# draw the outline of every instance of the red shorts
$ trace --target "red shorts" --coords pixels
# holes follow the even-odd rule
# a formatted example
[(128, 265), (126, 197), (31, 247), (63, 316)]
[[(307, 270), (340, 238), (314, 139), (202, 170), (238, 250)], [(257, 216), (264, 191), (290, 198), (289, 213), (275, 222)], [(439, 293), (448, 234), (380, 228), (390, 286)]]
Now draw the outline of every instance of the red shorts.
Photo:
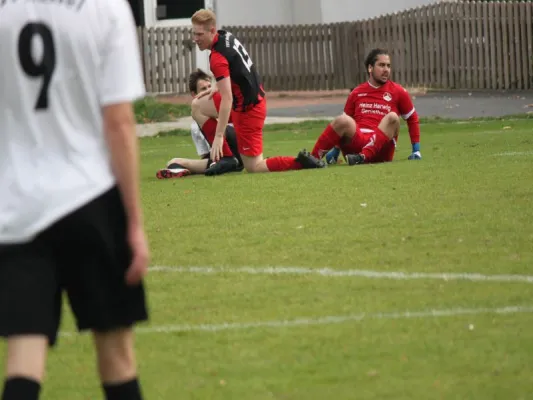
[(266, 105), (266, 101), (264, 98), (260, 103), (256, 105), (244, 112), (231, 111), (232, 119), (236, 134), (239, 153), (246, 156), (254, 157), (262, 154), (263, 150), (263, 128), (265, 123), (267, 106)]
[[(340, 147), (341, 150), (344, 155), (361, 153), (362, 149), (373, 140), (374, 131), (369, 129), (364, 129), (356, 128), (355, 135), (351, 139), (351, 141), (345, 143), (341, 142)], [(387, 162), (393, 160), (396, 144), (396, 140), (393, 139), (384, 145), (372, 161), (372, 163)]]
[[(221, 96), (219, 92), (215, 92), (212, 98), (214, 104), (218, 115), (220, 109), (221, 101)], [(232, 123), (232, 120), (231, 113), (228, 122), (228, 123)]]

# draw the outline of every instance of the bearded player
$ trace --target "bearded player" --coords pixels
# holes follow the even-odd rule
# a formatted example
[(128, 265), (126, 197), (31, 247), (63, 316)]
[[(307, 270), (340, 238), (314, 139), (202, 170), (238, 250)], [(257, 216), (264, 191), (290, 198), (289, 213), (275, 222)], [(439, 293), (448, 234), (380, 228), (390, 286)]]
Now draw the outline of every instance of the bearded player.
[(356, 87), (348, 97), (343, 114), (338, 116), (328, 125), (315, 144), (312, 155), (320, 159), (335, 147), (339, 147), (350, 165), (384, 162), (393, 160), (400, 129), (400, 116), (406, 120), (412, 147), (412, 152), (408, 159), (413, 160), (421, 159), (420, 146), (420, 129), (418, 116), (408, 92), (400, 85), (390, 80), (391, 66), (390, 56), (386, 50), (380, 49), (373, 49), (364, 61), (369, 77), (368, 81)]

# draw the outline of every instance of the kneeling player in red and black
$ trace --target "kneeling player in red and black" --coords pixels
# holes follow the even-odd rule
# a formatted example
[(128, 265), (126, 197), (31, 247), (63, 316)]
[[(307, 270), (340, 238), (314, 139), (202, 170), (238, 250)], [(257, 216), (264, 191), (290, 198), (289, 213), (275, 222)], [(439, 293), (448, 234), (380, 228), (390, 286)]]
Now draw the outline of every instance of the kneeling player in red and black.
[[(193, 104), (193, 116), (196, 105), (204, 115), (217, 116), (218, 122), (211, 151), (212, 159), (219, 160), (224, 156), (223, 147), (226, 126), (231, 118), (236, 130), (239, 152), (243, 161), (244, 168), (251, 173), (275, 172), (315, 168), (323, 168), (327, 165), (322, 161), (317, 159), (305, 150), (300, 151), (296, 157), (279, 156), (266, 159), (263, 156), (263, 129), (267, 113), (266, 96), (259, 74), (249, 55), (240, 41), (229, 32), (222, 30), (217, 31), (216, 24), (216, 16), (211, 10), (201, 9), (194, 14), (191, 20), (193, 27), (192, 31), (194, 40), (200, 50), (210, 50), (210, 68), (216, 80), (216, 86), (207, 93), (200, 93)], [(210, 112), (210, 101), (218, 92), (221, 97), (221, 105), (217, 114)]]

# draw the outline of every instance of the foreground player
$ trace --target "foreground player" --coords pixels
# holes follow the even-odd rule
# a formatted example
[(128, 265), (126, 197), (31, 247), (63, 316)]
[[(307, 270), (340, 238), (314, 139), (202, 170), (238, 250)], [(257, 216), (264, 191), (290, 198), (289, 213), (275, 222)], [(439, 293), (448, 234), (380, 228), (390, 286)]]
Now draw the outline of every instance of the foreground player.
[(194, 40), (198, 46), (200, 50), (211, 50), (210, 59), (210, 68), (217, 81), (216, 88), (212, 88), (209, 93), (202, 93), (197, 97), (196, 108), (206, 115), (216, 118), (209, 100), (217, 90), (221, 96), (221, 102), (215, 136), (211, 151), (211, 158), (216, 161), (224, 155), (222, 150), (225, 129), (231, 116), (236, 132), (239, 151), (245, 169), (249, 172), (269, 172), (295, 170), (310, 168), (322, 168), (326, 166), (324, 162), (317, 159), (304, 150), (299, 153), (297, 157), (272, 157), (265, 160), (263, 156), (263, 131), (266, 115), (266, 104), (265, 93), (257, 70), (246, 50), (236, 37), (230, 33), (222, 30), (216, 31), (216, 15), (210, 10), (203, 9), (196, 12), (192, 18)]
[[(196, 148), (197, 152), (201, 159), (172, 158), (167, 164), (166, 168), (159, 170), (156, 175), (158, 179), (163, 179), (183, 177), (192, 174), (204, 174), (213, 161), (210, 158), (210, 151), (215, 135), (217, 120), (213, 119), (201, 114), (194, 104), (198, 100), (194, 99), (192, 104), (194, 121), (191, 125), (191, 136)], [(216, 167), (210, 168), (207, 174), (218, 175), (230, 172), (242, 171), (243, 167), (238, 151), (236, 136), (232, 125), (227, 125), (225, 139), (223, 146), (223, 157), (217, 162)], [(190, 74), (188, 83), (190, 92), (193, 97), (202, 92), (207, 91), (211, 88), (211, 77), (206, 73), (200, 69)], [(219, 94), (215, 93), (213, 97), (213, 106), (218, 114), (221, 99)]]
[(420, 146), (420, 130), (418, 116), (408, 93), (402, 86), (389, 80), (391, 68), (390, 57), (385, 49), (374, 49), (368, 55), (365, 61), (365, 66), (368, 72), (369, 80), (355, 88), (348, 97), (343, 114), (335, 118), (327, 127), (321, 135), (315, 145), (312, 153), (316, 158), (321, 158), (329, 151), (336, 146), (340, 148), (350, 165), (392, 161), (400, 128), (399, 114), (407, 121), (412, 147), (412, 153), (408, 159), (421, 159)]
[(145, 95), (136, 31), (130, 7), (125, 0), (67, 1), (0, 1), (0, 71), (0, 315), (0, 336), (7, 338), (7, 346), (2, 400), (38, 400), (45, 369), (47, 347), (55, 344), (61, 317), (62, 292), (66, 291), (79, 330), (92, 330), (97, 356), (98, 370), (106, 400), (142, 400), (135, 361), (132, 324), (148, 319), (142, 280), (147, 270), (149, 251), (143, 225), (139, 187), (138, 152), (132, 101)]

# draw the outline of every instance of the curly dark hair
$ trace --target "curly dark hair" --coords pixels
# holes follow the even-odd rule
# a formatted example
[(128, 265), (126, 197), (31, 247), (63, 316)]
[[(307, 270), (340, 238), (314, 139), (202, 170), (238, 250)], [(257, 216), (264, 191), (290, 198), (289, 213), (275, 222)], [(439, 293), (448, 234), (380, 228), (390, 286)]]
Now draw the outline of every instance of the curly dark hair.
[(378, 57), (381, 55), (389, 55), (388, 51), (384, 49), (378, 48), (374, 48), (376, 49), (371, 50), (367, 56), (365, 60), (365, 67), (368, 72), (369, 67), (371, 66), (373, 67), (377, 61)]

